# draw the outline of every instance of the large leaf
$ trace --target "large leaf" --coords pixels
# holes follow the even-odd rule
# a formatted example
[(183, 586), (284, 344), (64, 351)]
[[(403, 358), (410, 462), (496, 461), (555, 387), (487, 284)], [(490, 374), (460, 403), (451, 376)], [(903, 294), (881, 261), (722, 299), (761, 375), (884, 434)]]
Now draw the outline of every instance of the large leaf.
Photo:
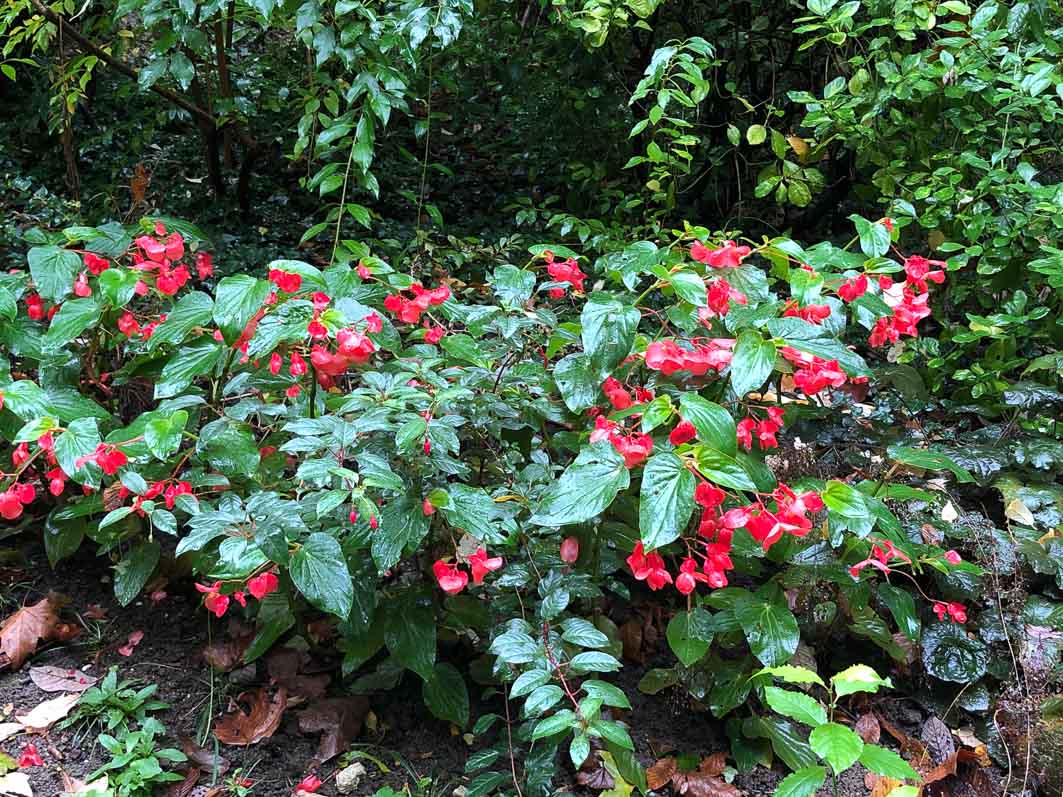
[(724, 487), (739, 490), (756, 490), (757, 486), (745, 469), (736, 459), (722, 452), (707, 446), (699, 446), (695, 451), (695, 456), (699, 472), (709, 480)]
[(695, 476), (674, 453), (666, 452), (651, 457), (645, 465), (641, 487), (639, 509), (640, 534), (647, 550), (658, 548), (678, 538), (688, 523), (694, 507)]
[(221, 330), (227, 343), (232, 344), (241, 334), (249, 321), (263, 305), (271, 290), (270, 283), (245, 274), (239, 274), (226, 277), (219, 281), (215, 294), (215, 303), (213, 309), (213, 317)]
[(699, 606), (691, 610), (677, 612), (667, 626), (666, 635), (670, 648), (684, 666), (690, 667), (702, 658), (708, 651), (713, 638), (712, 618), (708, 611)]
[(858, 760), (864, 748), (864, 742), (854, 731), (842, 725), (832, 722), (815, 727), (809, 737), (809, 743), (813, 751), (829, 763), (837, 775), (847, 769)]
[(596, 402), (601, 379), (599, 370), (595, 368), (589, 356), (582, 352), (567, 355), (559, 361), (554, 370), (553, 376), (566, 406), (574, 413), (579, 413), (593, 406)]
[(155, 399), (175, 397), (192, 384), (195, 378), (211, 372), (217, 364), (223, 350), (222, 345), (211, 339), (199, 341), (192, 345), (184, 347), (177, 351), (163, 368), (159, 380), (155, 385)]
[(342, 549), (336, 539), (324, 533), (318, 532), (310, 535), (290, 560), (289, 571), (295, 585), (311, 604), (342, 619), (347, 619), (353, 604), (353, 589), (350, 575)]
[(530, 519), (531, 523), (544, 526), (558, 526), (582, 522), (596, 517), (612, 503), (618, 493), (629, 486), (630, 476), (622, 457), (609, 443), (603, 441), (581, 451), (577, 458), (548, 490), (538, 510)]
[(894, 460), (900, 463), (934, 471), (951, 471), (960, 482), (973, 482), (974, 478), (969, 471), (944, 454), (936, 451), (896, 445), (892, 445), (887, 450), (888, 455)]
[(393, 605), (385, 635), (385, 641), (389, 650), (398, 663), (415, 672), (427, 683), (435, 676), (436, 637), (436, 623), (432, 600), (420, 591), (408, 590)]
[(809, 696), (795, 691), (782, 689), (774, 686), (766, 686), (765, 691), (765, 698), (769, 706), (777, 713), (795, 720), (809, 726), (814, 727), (827, 722), (826, 709), (821, 703)]
[(641, 316), (638, 310), (605, 293), (597, 292), (591, 294), (581, 313), (582, 339), (584, 350), (592, 365), (600, 372), (609, 372), (630, 353)]
[(752, 330), (745, 330), (738, 336), (730, 366), (730, 384), (736, 396), (743, 397), (750, 391), (762, 386), (773, 371), (776, 358), (775, 344), (770, 340), (766, 340), (758, 333)]
[(462, 674), (450, 663), (436, 663), (431, 678), (423, 684), (423, 697), (425, 705), (437, 718), (454, 723), (460, 727), (467, 725), (470, 711), (468, 691)]
[(809, 766), (800, 769), (792, 773), (782, 780), (776, 788), (773, 797), (810, 797), (815, 794), (824, 783), (826, 778), (826, 769), (821, 766)]
[(737, 456), (736, 424), (731, 414), (720, 405), (709, 401), (694, 393), (684, 393), (680, 399), (680, 413), (683, 419), (693, 424), (697, 431), (698, 439), (713, 448), (731, 457)]
[(46, 351), (56, 351), (80, 335), (89, 327), (97, 322), (100, 317), (100, 306), (94, 298), (88, 297), (71, 300), (64, 303), (54, 317), (43, 339), (43, 344)]
[(59, 302), (72, 292), (76, 276), (82, 267), (82, 258), (75, 252), (50, 245), (31, 248), (28, 253), (27, 258), (32, 278), (37, 291), (44, 299), (54, 302)]
[(114, 587), (114, 593), (120, 605), (127, 606), (136, 598), (154, 571), (161, 554), (161, 548), (157, 542), (142, 542), (131, 550), (118, 564), (115, 568)]
[(799, 629), (796, 618), (788, 608), (753, 595), (744, 595), (734, 605), (734, 615), (744, 631), (752, 652), (764, 665), (771, 667), (783, 664), (796, 652), (800, 637)]
[(193, 291), (181, 297), (167, 315), (167, 319), (155, 329), (148, 343), (148, 350), (153, 350), (164, 344), (177, 345), (183, 341), (195, 327), (208, 327), (212, 321), (214, 304), (210, 296), (200, 291)]
[(408, 493), (401, 498), (390, 501), (382, 509), (377, 530), (373, 534), (371, 549), (372, 557), (380, 573), (389, 569), (397, 563), (407, 548), (414, 549), (429, 531), (429, 520), (424, 514), (419, 500)]

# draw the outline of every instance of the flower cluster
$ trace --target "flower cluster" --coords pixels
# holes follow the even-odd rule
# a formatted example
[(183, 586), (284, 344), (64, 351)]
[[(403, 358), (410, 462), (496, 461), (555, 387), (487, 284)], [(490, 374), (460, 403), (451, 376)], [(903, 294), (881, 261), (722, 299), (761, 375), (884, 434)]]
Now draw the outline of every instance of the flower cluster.
[(699, 242), (695, 242), (691, 247), (690, 254), (693, 260), (709, 265), (714, 268), (734, 268), (740, 266), (742, 259), (749, 255), (751, 251), (750, 246), (738, 245), (732, 240), (726, 240), (718, 248), (710, 249)]
[[(337, 350), (332, 352), (322, 345), (314, 345), (311, 351), (311, 363), (319, 377), (333, 378), (342, 374), (351, 366), (365, 364), (376, 350), (375, 344), (364, 332), (351, 328), (342, 328), (336, 334)], [(376, 323), (367, 324), (367, 330), (374, 329), (379, 330), (380, 319), (376, 316)]]
[[(547, 272), (554, 281), (566, 283), (579, 293), (584, 291), (584, 281), (587, 275), (581, 271), (575, 258), (570, 257), (563, 261), (557, 261), (553, 252), (546, 249), (542, 254), (547, 266)], [(563, 298), (566, 292), (566, 287), (554, 287), (549, 290), (549, 296), (554, 299)]]
[(961, 604), (956, 602), (947, 602), (935, 601), (932, 608), (939, 621), (943, 621), (947, 615), (950, 622), (962, 624), (967, 621), (966, 607)]
[(100, 467), (104, 474), (111, 476), (115, 475), (119, 468), (127, 464), (128, 459), (125, 453), (115, 444), (99, 443), (93, 453), (79, 458), (75, 461), (75, 467), (79, 468), (88, 462), (93, 462)]
[(649, 457), (653, 449), (653, 438), (648, 434), (639, 433), (633, 429), (627, 429), (620, 424), (599, 414), (595, 420), (595, 427), (590, 436), (590, 442), (593, 443), (608, 439), (618, 453), (623, 457), (625, 466), (629, 469), (639, 466)]
[(30, 483), (16, 483), (0, 494), (0, 516), (7, 520), (16, 520), (23, 514), (23, 506), (32, 503), (36, 498), (36, 488)]
[(302, 279), (301, 275), (277, 269), (271, 269), (268, 273), (268, 278), (270, 282), (277, 286), (278, 290), (291, 294), (296, 293), (300, 290), (302, 283)]
[[(467, 585), (469, 581), (469, 574), (462, 570), (457, 563), (448, 563), (440, 559), (433, 564), (432, 570), (439, 586), (446, 594), (453, 595), (460, 593)], [(503, 557), (488, 557), (486, 548), (480, 547), (466, 559), (474, 584), (481, 585), (487, 573), (500, 569), (503, 565)]]
[(710, 369), (718, 372), (731, 362), (735, 340), (731, 339), (715, 338), (717, 339), (695, 339), (691, 341), (692, 349), (681, 348), (673, 339), (656, 340), (647, 347), (644, 357), (646, 366), (667, 376), (680, 372), (687, 372), (694, 376), (704, 376)]
[(195, 584), (196, 590), (205, 595), (204, 600), (205, 608), (219, 618), (223, 617), (229, 608), (232, 599), (242, 606), (247, 606), (246, 593), (260, 601), (267, 595), (276, 591), (279, 586), (279, 579), (273, 571), (266, 571), (248, 579), (244, 588), (229, 594), (222, 594), (223, 582), (217, 581), (210, 585)]
[(748, 451), (752, 451), (753, 443), (753, 433), (756, 432), (758, 445), (762, 449), (779, 447), (775, 435), (783, 426), (783, 420), (784, 410), (780, 407), (767, 407), (766, 412), (768, 417), (759, 421), (750, 415), (738, 422), (736, 432), (738, 442)]
[(414, 298), (408, 298), (401, 293), (388, 295), (384, 300), (384, 307), (401, 321), (407, 323), (416, 324), (420, 319), (421, 314), (427, 311), (429, 307), (443, 304), (451, 295), (449, 287), (444, 283), (433, 289), (426, 289), (419, 283), (414, 282), (408, 290)]
[(780, 354), (796, 367), (793, 377), (794, 385), (807, 395), (815, 395), (827, 387), (839, 388), (850, 380), (841, 368), (838, 360), (826, 360), (817, 356), (787, 346), (779, 349)]
[(638, 403), (646, 403), (654, 400), (654, 392), (643, 387), (635, 387), (633, 391), (629, 392), (622, 383), (613, 377), (608, 377), (602, 384), (603, 393), (614, 409), (619, 411), (628, 409)]
[(854, 565), (850, 569), (850, 575), (854, 578), (859, 578), (860, 571), (869, 566), (886, 573), (891, 572), (890, 563), (895, 562), (900, 562), (911, 565), (912, 561), (910, 557), (898, 548), (888, 539), (876, 540), (871, 550), (870, 556)]
[(785, 317), (797, 317), (809, 323), (819, 325), (831, 315), (831, 309), (829, 305), (825, 304), (810, 304), (802, 306), (795, 300), (790, 300), (784, 306), (782, 314)]
[(803, 538), (812, 528), (811, 519), (807, 516), (808, 512), (818, 512), (824, 509), (824, 503), (817, 493), (810, 491), (798, 495), (787, 485), (780, 483), (770, 497), (776, 506), (772, 510), (762, 500), (745, 508), (749, 515), (748, 520), (743, 524), (751, 534), (766, 550), (786, 534)]
[[(191, 278), (191, 272), (186, 264), (179, 262), (185, 255), (185, 247), (183, 237), (177, 232), (167, 234), (165, 226), (158, 221), (155, 226), (155, 236), (143, 235), (133, 240), (137, 249), (133, 254), (133, 267), (137, 270), (154, 274), (154, 287), (163, 296), (174, 296)], [(148, 285), (141, 279), (135, 288), (137, 295), (147, 295)]]
[(744, 293), (733, 288), (727, 280), (721, 277), (711, 281), (707, 293), (707, 307), (698, 308), (698, 318), (704, 325), (708, 326), (713, 318), (721, 318), (727, 315), (730, 310), (732, 302), (741, 305), (748, 305), (748, 299)]

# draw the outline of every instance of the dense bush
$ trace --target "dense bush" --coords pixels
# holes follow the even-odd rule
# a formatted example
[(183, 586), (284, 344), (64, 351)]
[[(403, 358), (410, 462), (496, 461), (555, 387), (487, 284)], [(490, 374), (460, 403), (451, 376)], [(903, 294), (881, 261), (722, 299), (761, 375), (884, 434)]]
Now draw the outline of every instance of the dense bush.
[[(53, 564), (74, 553), (87, 537), (115, 562), (115, 597), (128, 605), (149, 581), (165, 552), (190, 561), (207, 612), (255, 616), (257, 631), (244, 659), (258, 658), (311, 608), (337, 617), (346, 673), (360, 673), (354, 689), (387, 687), (409, 669), (423, 680), (425, 703), (438, 715), (464, 726), (471, 718), (464, 676), (436, 648), (443, 643), (475, 655), (473, 674), (523, 697), (536, 761), (564, 742), (579, 767), (596, 737), (622, 758), (631, 740), (606, 707), (628, 705), (623, 693), (594, 675), (619, 669), (617, 629), (600, 612), (603, 601), (627, 598), (624, 570), (654, 591), (676, 589), (688, 602), (667, 627), (678, 667), (649, 673), (647, 690), (682, 681), (722, 717), (741, 709), (745, 722), (733, 739), (735, 756), (751, 765), (758, 738), (768, 738), (793, 768), (816, 767), (812, 749), (837, 766), (836, 740), (778, 743), (779, 720), (761, 716), (755, 697), (788, 715), (769, 678), (819, 680), (805, 668), (781, 668), (797, 653), (802, 631), (790, 604), (819, 593), (844, 606), (850, 630), (896, 653), (897, 645), (877, 606), (887, 607), (901, 633), (915, 641), (928, 618), (943, 650), (969, 642), (947, 629), (967, 621), (965, 606), (940, 593), (920, 602), (879, 574), (978, 576), (957, 552), (912, 540), (887, 506), (889, 479), (777, 481), (766, 461), (784, 428), (835, 413), (860, 415), (873, 372), (848, 340), (866, 351), (916, 337), (934, 286), (946, 282), (948, 265), (915, 254), (892, 260), (893, 221), (856, 218), (855, 251), (824, 243), (805, 248), (784, 237), (743, 245), (692, 226), (664, 246), (639, 241), (591, 270), (564, 246), (535, 245), (525, 266), (498, 264), (482, 291), (446, 275), (404, 275), (354, 242), (345, 242), (344, 257), (323, 270), (302, 261), (278, 259), (261, 271), (214, 279), (212, 257), (194, 228), (174, 221), (146, 220), (139, 227), (72, 228), (28, 253), (29, 269), (0, 277), (7, 347), (14, 359), (3, 386), (3, 430), (15, 445), (0, 508), (9, 521), (48, 511), (44, 542)], [(895, 461), (966, 474), (941, 454), (912, 447), (891, 449)], [(914, 774), (899, 757), (860, 759), (896, 777)], [(938, 675), (965, 677), (949, 652)]]

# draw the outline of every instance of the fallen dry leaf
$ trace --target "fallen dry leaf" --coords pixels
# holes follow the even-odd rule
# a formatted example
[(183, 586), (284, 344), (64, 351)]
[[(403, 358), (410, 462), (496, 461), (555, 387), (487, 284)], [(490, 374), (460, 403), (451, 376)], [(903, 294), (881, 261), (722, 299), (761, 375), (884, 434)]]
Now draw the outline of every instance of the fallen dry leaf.
[(57, 608), (51, 597), (47, 597), (36, 604), (22, 607), (9, 617), (0, 628), (0, 668), (7, 664), (12, 669), (18, 669), (37, 649), (38, 641), (48, 641), (53, 638), (58, 620)]
[(226, 758), (202, 747), (189, 737), (180, 737), (181, 748), (190, 762), (203, 772), (211, 774), (215, 773), (222, 774), (229, 770), (230, 764)]
[(17, 772), (12, 772), (0, 777), (0, 794), (15, 797), (33, 797), (33, 793), (29, 781), (28, 776), (23, 773)]
[(927, 760), (927, 751), (924, 744), (893, 725), (881, 715), (876, 714), (876, 718), (879, 722), (882, 729), (884, 730), (898, 742), (903, 753), (913, 761), (920, 761)]
[(873, 714), (868, 713), (860, 716), (854, 726), (855, 731), (866, 744), (878, 744), (881, 734), (881, 727), (878, 721)]
[(189, 797), (195, 789), (200, 776), (200, 770), (192, 767), (186, 775), (183, 781), (173, 782), (166, 790), (166, 797)]
[(676, 771), (676, 760), (670, 756), (659, 760), (646, 770), (647, 784), (649, 789), (653, 791), (660, 790), (670, 782)]
[(958, 765), (966, 763), (973, 763), (979, 766), (985, 766), (983, 759), (976, 751), (961, 748), (924, 775), (924, 784), (929, 785), (945, 779), (956, 774)]
[(107, 616), (107, 610), (98, 604), (90, 604), (83, 614), (84, 617), (91, 620), (104, 620)]
[(0, 723), (0, 741), (3, 741), (23, 731), (22, 723)]
[(602, 791), (611, 789), (616, 785), (612, 776), (607, 770), (597, 751), (593, 751), (585, 760), (576, 775), (577, 783), (594, 790)]
[(30, 675), (32, 682), (45, 692), (83, 692), (95, 684), (98, 679), (87, 675), (78, 670), (48, 666), (35, 666), (30, 668)]
[(73, 795), (89, 793), (95, 791), (101, 791), (106, 792), (109, 786), (108, 779), (106, 775), (90, 783), (87, 783), (71, 776), (64, 771), (60, 771), (64, 795)]
[(205, 647), (202, 654), (205, 661), (214, 669), (227, 672), (242, 664), (243, 656), (255, 636), (251, 634), (243, 634), (223, 640), (216, 641)]
[(48, 729), (56, 722), (66, 717), (79, 699), (79, 695), (75, 693), (68, 693), (43, 702), (24, 715), (15, 715), (17, 719), (27, 731), (40, 733)]
[(953, 732), (963, 745), (973, 748), (985, 747), (985, 743), (980, 740), (974, 733), (973, 729), (969, 725), (955, 729)]
[(361, 731), (365, 717), (369, 709), (368, 700), (362, 696), (320, 700), (298, 714), (299, 729), (304, 733), (322, 732), (315, 760), (318, 764), (323, 764), (345, 750)]
[(726, 767), (726, 753), (721, 751), (712, 754), (701, 761), (698, 770), (703, 773), (714, 776), (717, 776), (723, 773)]
[(742, 792), (735, 786), (718, 777), (697, 770), (688, 773), (677, 772), (673, 775), (672, 782), (673, 786), (679, 794), (694, 797), (741, 797)]
[(241, 693), (237, 702), (249, 704), (251, 710), (246, 714), (238, 705), (235, 711), (225, 716), (216, 724), (214, 734), (219, 741), (225, 744), (240, 746), (252, 745), (273, 735), (279, 726), (287, 701), (287, 693), (285, 687), (281, 687), (271, 696), (268, 689), (261, 688), (252, 692)]
[[(870, 789), (869, 797), (887, 797), (896, 787), (901, 785), (902, 781), (868, 772), (865, 781), (865, 786)], [(867, 783), (870, 779), (871, 783)]]
[(267, 671), (271, 679), (288, 690), (289, 694), (312, 700), (323, 697), (331, 678), (326, 672), (313, 675), (302, 673), (302, 669), (309, 663), (309, 657), (305, 652), (288, 647), (282, 647), (274, 650), (266, 657)]

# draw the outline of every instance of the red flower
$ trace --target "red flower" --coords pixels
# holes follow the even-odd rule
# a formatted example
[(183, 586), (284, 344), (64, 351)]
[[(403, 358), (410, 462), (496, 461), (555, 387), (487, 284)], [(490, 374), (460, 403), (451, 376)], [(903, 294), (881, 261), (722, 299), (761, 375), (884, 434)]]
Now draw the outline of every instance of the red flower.
[(748, 417), (740, 421), (736, 426), (736, 435), (738, 443), (748, 451), (752, 450), (752, 432), (756, 425), (755, 419)]
[(75, 460), (75, 467), (79, 468), (87, 462), (92, 460), (101, 468), (106, 475), (114, 475), (120, 467), (124, 466), (128, 461), (126, 455), (115, 446), (110, 444), (100, 443), (92, 454), (81, 457)]
[(379, 525), (379, 521), (377, 515), (372, 515), (369, 520), (369, 525), (372, 530), (376, 530)]
[(21, 754), (18, 760), (18, 767), (22, 769), (40, 766), (44, 766), (44, 762), (39, 754), (35, 744), (29, 743), (22, 748)]
[(19, 501), (23, 504), (30, 504), (36, 499), (36, 489), (32, 484), (26, 483), (14, 484), (10, 489), (14, 491)]
[(468, 562), (472, 575), (474, 584), (480, 585), (487, 573), (497, 570), (503, 566), (503, 561), (502, 557), (498, 557), (488, 558), (486, 549), (481, 547), (475, 553), (468, 557)]
[(733, 339), (710, 339), (707, 343), (697, 345), (692, 349), (681, 348), (674, 340), (666, 339), (650, 343), (645, 353), (645, 363), (648, 368), (659, 371), (666, 376), (682, 371), (687, 371), (696, 376), (705, 375), (710, 369), (718, 371), (725, 367), (732, 360)]
[(78, 297), (86, 297), (90, 296), (92, 292), (87, 280), (87, 276), (85, 272), (81, 272), (75, 282), (73, 290)]
[(792, 300), (786, 303), (783, 312), (783, 316), (788, 317), (797, 317), (813, 324), (819, 324), (831, 315), (831, 306), (824, 304), (812, 304), (800, 307), (796, 301)]
[(383, 326), (381, 317), (376, 313), (374, 312), (365, 317), (367, 333), (378, 333), (382, 331)]
[(440, 342), (444, 336), (446, 331), (443, 327), (439, 326), (434, 327), (428, 326), (425, 335), (425, 342), (432, 344), (436, 344)]
[(294, 384), (286, 389), (285, 394), (288, 398), (294, 399), (301, 393), (301, 388), (299, 384)]
[(468, 583), (468, 575), (454, 564), (448, 564), (438, 559), (433, 565), (433, 572), (439, 586), (445, 593), (452, 595), (460, 593)]
[(361, 280), (366, 280), (371, 278), (371, 273), (367, 266), (360, 262), (355, 270)]
[(27, 314), (30, 319), (38, 321), (44, 317), (43, 300), (38, 294), (34, 293), (27, 296), (25, 300), (27, 310)]
[(630, 395), (619, 381), (612, 377), (608, 377), (605, 381), (602, 386), (603, 391), (606, 397), (616, 410), (624, 410), (632, 406), (633, 401)]
[(945, 560), (952, 565), (959, 565), (963, 561), (961, 555), (957, 551), (953, 550), (948, 550), (944, 555)]
[(829, 386), (840, 387), (846, 383), (847, 377), (841, 369), (837, 360), (828, 361), (813, 355), (798, 351), (790, 347), (782, 347), (779, 352), (788, 360), (798, 367), (793, 376), (794, 384), (807, 395), (814, 395)]
[(625, 467), (629, 469), (636, 467), (641, 464), (649, 457), (653, 447), (653, 441), (651, 435), (634, 433), (628, 436), (622, 436), (618, 434), (612, 434), (609, 438), (616, 450), (620, 453), (624, 460)]
[(946, 603), (938, 601), (933, 604), (933, 610), (939, 621), (943, 621), (947, 615), (951, 622), (962, 624), (967, 621), (966, 609), (962, 604), (951, 602)]
[(14, 520), (18, 518), (22, 515), (23, 509), (22, 503), (15, 491), (10, 489), (0, 494), (0, 516), (7, 520)]
[(579, 557), (580, 547), (579, 540), (573, 536), (569, 536), (562, 541), (560, 548), (560, 557), (563, 562), (570, 564), (575, 563)]
[(195, 587), (199, 592), (205, 594), (204, 605), (206, 609), (220, 619), (226, 612), (230, 603), (230, 597), (220, 594), (221, 581), (216, 581), (212, 586), (206, 586), (196, 583)]
[(268, 276), (270, 281), (274, 283), (281, 291), (288, 293), (295, 293), (300, 289), (302, 281), (301, 275), (286, 272), (276, 269), (271, 269)]
[(931, 270), (930, 266), (945, 266), (944, 261), (936, 260), (930, 260), (922, 256), (914, 255), (904, 260), (904, 267), (909, 283), (921, 293), (926, 293), (928, 289), (927, 280), (941, 285), (945, 279), (945, 274), (943, 270)]
[(320, 311), (325, 309), (331, 301), (331, 297), (322, 292), (314, 292), (311, 297), (313, 305), (315, 311)]
[(548, 255), (547, 262), (547, 272), (553, 280), (569, 284), (577, 291), (583, 292), (584, 288), (583, 283), (587, 275), (581, 271), (577, 262), (573, 257), (561, 262), (554, 261), (552, 253), (544, 252), (544, 258)]
[(276, 375), (280, 373), (283, 363), (281, 355), (277, 352), (273, 352), (270, 357), (269, 370), (271, 374)]
[(315, 319), (310, 322), (307, 327), (307, 331), (312, 339), (319, 340), (328, 337), (328, 331), (324, 324)]
[(322, 782), (315, 775), (307, 775), (295, 788), (295, 792), (307, 792), (312, 793), (322, 786)]
[(706, 509), (713, 509), (721, 505), (725, 499), (726, 495), (723, 490), (707, 482), (699, 482), (695, 490), (694, 499), (696, 503)]
[(644, 553), (643, 543), (641, 541), (636, 544), (632, 554), (626, 560), (635, 578), (641, 581), (646, 581), (651, 590), (655, 591), (672, 582), (672, 577), (665, 568), (663, 559), (657, 552), (653, 552), (648, 555)]
[(307, 366), (305, 361), (298, 353), (293, 351), (290, 356), (289, 374), (294, 377), (299, 377), (306, 374), (307, 370)]
[(130, 311), (125, 311), (119, 318), (117, 322), (117, 329), (129, 338), (140, 332), (140, 327), (136, 319)]
[(212, 257), (210, 253), (201, 251), (197, 253), (195, 264), (197, 271), (200, 280), (205, 280), (213, 275), (213, 270)]
[(691, 255), (692, 259), (709, 265), (715, 268), (738, 267), (741, 263), (742, 259), (750, 254), (751, 250), (749, 246), (738, 246), (734, 240), (726, 240), (719, 248), (709, 249), (697, 242), (691, 248)]
[(688, 442), (696, 437), (697, 431), (693, 424), (688, 421), (681, 421), (672, 431), (669, 436), (670, 443), (674, 446), (678, 446)]
[(95, 276), (99, 276), (102, 272), (110, 267), (109, 261), (92, 253), (86, 253), (83, 257), (84, 266)]
[(697, 564), (693, 558), (687, 557), (682, 563), (680, 567), (680, 572), (676, 578), (675, 583), (676, 588), (682, 595), (689, 595), (695, 590), (697, 581), (708, 583), (710, 578), (697, 570)]
[(867, 292), (868, 286), (868, 280), (866, 275), (860, 274), (859, 276), (846, 280), (837, 290), (838, 296), (843, 300), (850, 303)]

